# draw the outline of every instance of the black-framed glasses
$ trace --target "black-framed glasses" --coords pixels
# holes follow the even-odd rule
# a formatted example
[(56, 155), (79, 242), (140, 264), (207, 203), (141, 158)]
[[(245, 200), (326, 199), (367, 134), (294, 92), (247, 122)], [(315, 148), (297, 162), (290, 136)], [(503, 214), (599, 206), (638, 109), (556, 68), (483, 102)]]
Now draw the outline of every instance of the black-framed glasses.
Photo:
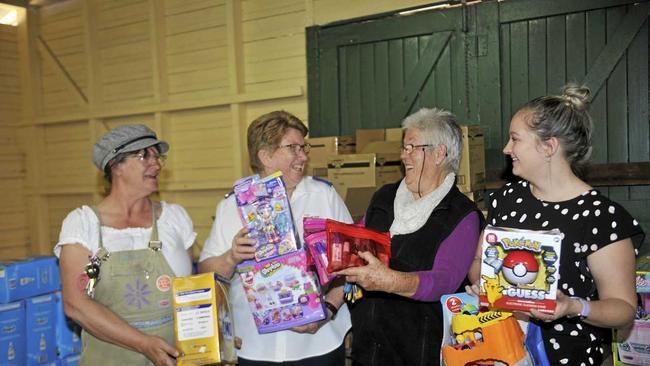
[(410, 154), (416, 149), (418, 148), (431, 147), (435, 145), (430, 144), (412, 145), (414, 144), (406, 144), (401, 147), (401, 150), (407, 154), (411, 155)]
[(131, 155), (129, 157), (133, 158), (137, 158), (140, 162), (144, 163), (149, 161), (154, 160), (159, 164), (162, 166), (164, 166), (167, 159), (167, 155), (164, 155), (151, 152), (149, 149), (145, 149)]
[(298, 155), (300, 151), (302, 151), (306, 154), (310, 154), (309, 153), (311, 149), (311, 145), (308, 143), (306, 143), (302, 145), (300, 144), (292, 144), (280, 145), (279, 148), (288, 148), (294, 155)]

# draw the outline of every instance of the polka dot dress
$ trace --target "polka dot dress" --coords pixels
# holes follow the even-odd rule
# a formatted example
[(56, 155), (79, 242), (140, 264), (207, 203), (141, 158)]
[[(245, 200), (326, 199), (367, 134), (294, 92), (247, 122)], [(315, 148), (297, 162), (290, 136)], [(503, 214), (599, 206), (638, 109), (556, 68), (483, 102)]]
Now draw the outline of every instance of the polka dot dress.
[[(545, 230), (558, 229), (565, 235), (562, 245), (558, 288), (569, 296), (576, 296), (591, 300), (598, 299), (595, 283), (587, 265), (587, 256), (611, 243), (628, 238), (632, 238), (636, 253), (643, 240), (643, 232), (637, 221), (621, 206), (602, 195), (594, 188), (571, 200), (560, 202), (545, 202), (533, 197), (528, 181), (520, 181), (515, 183), (509, 183), (491, 195), (488, 210), (488, 223), (495, 226), (535, 230)], [(603, 357), (603, 341), (608, 337), (610, 330), (592, 326), (574, 318), (566, 318), (550, 323), (539, 323), (545, 340), (545, 347), (551, 364), (568, 365), (601, 365)]]

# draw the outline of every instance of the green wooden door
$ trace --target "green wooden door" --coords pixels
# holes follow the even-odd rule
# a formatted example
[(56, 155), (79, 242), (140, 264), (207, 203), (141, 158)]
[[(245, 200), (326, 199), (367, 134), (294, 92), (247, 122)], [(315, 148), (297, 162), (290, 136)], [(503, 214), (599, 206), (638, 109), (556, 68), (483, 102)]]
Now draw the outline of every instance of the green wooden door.
[(463, 9), (456, 9), (405, 16), (397, 16), (334, 27), (313, 27), (308, 29), (309, 111), (310, 128), (312, 136), (351, 134), (358, 128), (398, 127), (405, 115), (423, 106), (438, 106), (464, 115), (467, 99), (465, 73), (465, 37), (463, 31)]

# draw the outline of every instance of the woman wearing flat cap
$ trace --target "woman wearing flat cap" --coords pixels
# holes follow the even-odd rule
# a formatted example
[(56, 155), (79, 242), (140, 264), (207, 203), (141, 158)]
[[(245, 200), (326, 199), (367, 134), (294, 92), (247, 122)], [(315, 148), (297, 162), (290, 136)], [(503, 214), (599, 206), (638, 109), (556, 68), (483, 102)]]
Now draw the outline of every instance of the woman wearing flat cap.
[(169, 146), (167, 142), (157, 139), (155, 132), (143, 125), (123, 125), (108, 132), (97, 140), (93, 148), (92, 161), (104, 174), (110, 186), (109, 194), (95, 206), (83, 206), (70, 212), (63, 222), (58, 243), (53, 250), (60, 260), (65, 313), (83, 328), (82, 337), (83, 346), (80, 365), (170, 365), (174, 365), (179, 352), (174, 345), (171, 279), (176, 276), (191, 275), (191, 247), (196, 237), (191, 220), (186, 211), (179, 205), (153, 201), (149, 196), (158, 190), (158, 181)]

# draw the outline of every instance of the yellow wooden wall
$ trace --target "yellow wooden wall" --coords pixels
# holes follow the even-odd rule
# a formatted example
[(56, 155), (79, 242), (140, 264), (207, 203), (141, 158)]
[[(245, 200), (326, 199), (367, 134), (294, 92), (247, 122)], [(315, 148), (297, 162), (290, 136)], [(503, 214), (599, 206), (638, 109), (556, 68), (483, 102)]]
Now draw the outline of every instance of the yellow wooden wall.
[(27, 254), (28, 231), (24, 185), (25, 181), (25, 160), (18, 143), (18, 128), (21, 117), (21, 82), (19, 69), (18, 35), (17, 28), (12, 26), (0, 25), (0, 196), (3, 196), (0, 200), (0, 258), (22, 257)]
[[(11, 51), (0, 48), (0, 86), (2, 115), (0, 125), (4, 147), (0, 151), (1, 187), (13, 193), (0, 212), (0, 220), (9, 214), (12, 219), (0, 221), (0, 238), (11, 237), (0, 243), (0, 258), (7, 257), (4, 247), (12, 246), (17, 254), (49, 254), (57, 239), (61, 221), (70, 210), (82, 204), (101, 200), (103, 189), (101, 176), (91, 163), (91, 144), (105, 131), (120, 124), (137, 122), (149, 125), (172, 145), (162, 180), (160, 198), (184, 205), (192, 217), (201, 242), (207, 237), (216, 205), (238, 177), (248, 173), (244, 138), (248, 122), (263, 113), (276, 109), (288, 110), (307, 121), (305, 31), (306, 26), (422, 5), (433, 1), (392, 0), (63, 0), (27, 11), (24, 22), (14, 30), (0, 32), (0, 44)], [(5, 95), (20, 100), (18, 80), (22, 80), (22, 112), (16, 109), (21, 103), (4, 103)], [(11, 113), (22, 118), (12, 119)]]

